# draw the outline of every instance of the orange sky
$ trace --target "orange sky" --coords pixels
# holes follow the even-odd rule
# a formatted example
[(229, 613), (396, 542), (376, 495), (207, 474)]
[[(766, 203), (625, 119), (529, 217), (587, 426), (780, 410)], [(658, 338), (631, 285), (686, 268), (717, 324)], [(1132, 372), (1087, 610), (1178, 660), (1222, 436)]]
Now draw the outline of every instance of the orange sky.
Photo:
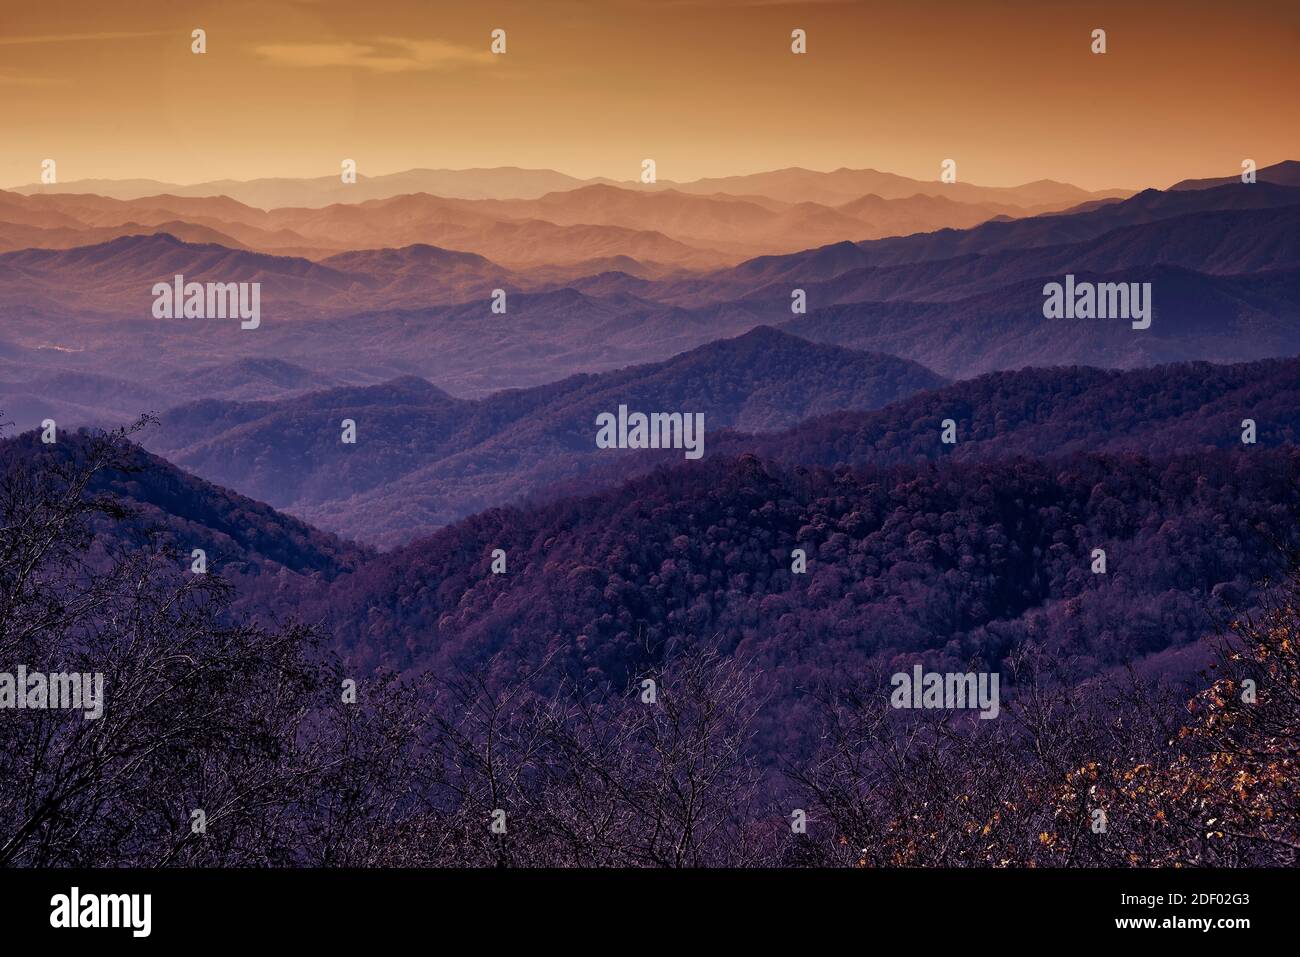
[[(1271, 0), (1093, 3), (948, 0), (783, 3), (772, 0), (541, 0), (439, 3), (431, 0), (278, 0), (77, 2), (0, 0), (0, 185), (36, 182), (43, 158), (55, 158), (60, 179), (147, 177), (183, 183), (230, 177), (337, 175), (341, 158), (355, 158), (363, 176), (415, 167), (524, 166), (631, 179), (646, 156), (656, 159), (660, 179), (683, 180), (798, 165), (816, 169), (871, 167), (934, 180), (945, 157), (957, 159), (959, 180), (998, 186), (1051, 177), (1091, 188), (1161, 186), (1187, 176), (1233, 175), (1247, 156), (1262, 165), (1300, 156), (1300, 4)], [(508, 54), (488, 55), (489, 33), (498, 26), (507, 30)], [(1091, 55), (1088, 36), (1095, 26), (1107, 29), (1109, 53)], [(808, 31), (809, 54), (791, 55), (789, 35), (796, 26)], [(208, 31), (208, 53), (190, 53), (190, 31), (199, 25)]]

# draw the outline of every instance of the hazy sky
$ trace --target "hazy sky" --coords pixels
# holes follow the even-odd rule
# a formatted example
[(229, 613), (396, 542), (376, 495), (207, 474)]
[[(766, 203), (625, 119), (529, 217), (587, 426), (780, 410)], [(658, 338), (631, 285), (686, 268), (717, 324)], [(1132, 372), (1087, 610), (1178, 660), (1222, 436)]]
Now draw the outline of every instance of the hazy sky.
[[(1047, 177), (1091, 188), (1161, 186), (1185, 177), (1235, 174), (1246, 156), (1263, 166), (1300, 155), (1300, 4), (1280, 1), (1078, 3), (1055, 0), (871, 0), (867, 2), (776, 2), (772, 0), (481, 0), (269, 0), (78, 2), (0, 0), (0, 185), (36, 182), (43, 158), (56, 159), (59, 179), (145, 177), (184, 183), (223, 178), (337, 175), (342, 158), (355, 158), (363, 176), (416, 167), (520, 166), (553, 168), (576, 175), (634, 179), (644, 158), (655, 158), (660, 179), (684, 180), (799, 165), (816, 169), (871, 167), (931, 180), (950, 156), (962, 181), (1002, 186)], [(798, 26), (808, 33), (808, 54), (790, 53), (790, 31)], [(1109, 51), (1100, 57), (1089, 50), (1092, 29), (1106, 29)], [(494, 27), (508, 31), (504, 57), (487, 52)], [(189, 52), (194, 27), (207, 29), (208, 53)]]

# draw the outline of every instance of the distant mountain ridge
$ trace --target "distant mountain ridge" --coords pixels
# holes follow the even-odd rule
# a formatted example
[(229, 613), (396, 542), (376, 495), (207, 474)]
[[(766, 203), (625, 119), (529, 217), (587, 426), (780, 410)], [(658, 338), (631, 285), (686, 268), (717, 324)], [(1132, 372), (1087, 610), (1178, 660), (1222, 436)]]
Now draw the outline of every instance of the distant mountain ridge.
[(87, 192), (124, 200), (165, 193), (181, 196), (226, 196), (263, 209), (287, 206), (321, 207), (335, 203), (387, 198), (405, 193), (425, 192), (448, 198), (477, 199), (536, 199), (548, 193), (599, 184), (647, 190), (672, 189), (695, 193), (727, 193), (735, 196), (756, 195), (797, 202), (809, 201), (836, 205), (871, 193), (887, 198), (903, 198), (917, 194), (944, 195), (963, 201), (1005, 202), (1026, 207), (1057, 203), (1061, 205), (1129, 194), (1127, 190), (1090, 191), (1044, 179), (1017, 187), (983, 187), (970, 184), (919, 180), (869, 169), (822, 172), (798, 168), (685, 182), (663, 179), (654, 184), (600, 177), (581, 179), (551, 170), (500, 167), (462, 170), (418, 169), (374, 176), (359, 174), (355, 184), (344, 184), (338, 175), (309, 178), (265, 178), (246, 181), (222, 180), (186, 185), (147, 180), (78, 180), (55, 185), (29, 184), (11, 190), (21, 194)]
[[(1293, 187), (1300, 187), (1300, 161), (1288, 160), (1256, 170), (1256, 183), (1269, 183)], [(1242, 180), (1240, 172), (1231, 176), (1201, 179), (1188, 179), (1180, 181), (1167, 188), (1171, 191), (1194, 190), (1212, 188), (1219, 186), (1241, 184)]]
[[(766, 255), (704, 276), (674, 280), (646, 293), (671, 301), (686, 303), (733, 298), (772, 283), (804, 283), (836, 279), (857, 270), (908, 266), (974, 257), (986, 257), (1029, 250), (1042, 261), (1049, 261), (1052, 246), (1069, 256), (1073, 247), (1112, 234), (1123, 237), (1125, 228), (1151, 226), (1151, 232), (1180, 232), (1196, 221), (1160, 226), (1189, 216), (1277, 210), (1290, 217), (1300, 205), (1300, 188), (1271, 184), (1237, 184), (1179, 193), (1146, 191), (1122, 201), (1028, 218), (989, 222), (964, 230), (944, 229), (928, 233), (851, 243), (843, 242), (784, 255)], [(1175, 243), (1164, 257), (1152, 258), (1148, 242), (1143, 259), (1123, 264), (1136, 267), (1141, 262), (1176, 262), (1184, 255)], [(943, 298), (959, 298), (950, 291)]]
[[(469, 253), (481, 253), (515, 266), (570, 265), (604, 257), (632, 256), (647, 262), (710, 268), (738, 258), (710, 248), (697, 248), (634, 222), (594, 224), (571, 220), (559, 225), (541, 218), (482, 212), (467, 200), (450, 200), (423, 193), (319, 208), (286, 207), (267, 212), (223, 197), (191, 198), (163, 195), (125, 201), (78, 194), (22, 195), (0, 192), (0, 251), (30, 248), (66, 249), (133, 235), (170, 234), (186, 241), (219, 243), (228, 247), (319, 261), (349, 251), (427, 244)], [(965, 217), (978, 221), (988, 217), (973, 209)], [(844, 228), (867, 229), (863, 224), (850, 219)]]
[(1058, 364), (1075, 364), (1127, 369), (1195, 359), (1236, 362), (1300, 354), (1300, 331), (1294, 318), (1300, 310), (1300, 269), (1289, 269), (1218, 277), (1169, 265), (1105, 272), (1081, 271), (1075, 274), (1079, 282), (1150, 282), (1152, 286), (1152, 320), (1150, 328), (1136, 331), (1124, 320), (1049, 320), (1042, 317), (1043, 285), (1062, 277), (1048, 274), (950, 302), (922, 302), (902, 300), (848, 302), (822, 308), (780, 324), (780, 328), (809, 340), (898, 355), (923, 364), (951, 378), (967, 378), (995, 370)]
[[(1047, 458), (1082, 453), (1125, 453), (1175, 455), (1211, 449), (1242, 449), (1243, 419), (1255, 422), (1254, 447), (1300, 446), (1300, 357), (1233, 364), (1181, 363), (1124, 371), (1083, 367), (1035, 368), (992, 373), (916, 395), (877, 411), (836, 413), (804, 422), (794, 428), (761, 436), (730, 434), (714, 443), (718, 455), (750, 452), (786, 464), (835, 466), (887, 466), (951, 458), (963, 461), (985, 461), (1022, 456)], [(938, 440), (944, 418), (954, 421), (957, 441), (949, 446)]]
[(284, 206), (266, 210), (222, 196), (204, 198), (165, 194), (122, 200), (87, 194), (0, 192), (0, 248), (66, 248), (134, 233), (172, 231), (179, 237), (317, 260), (344, 250), (426, 244), (482, 254), (511, 266), (569, 263), (615, 255), (629, 255), (645, 261), (712, 269), (756, 254), (791, 252), (841, 240), (858, 241), (950, 228), (967, 228), (992, 219), (1024, 217), (1070, 205), (1081, 197), (1073, 195), (1056, 203), (1019, 206), (1003, 197), (959, 199), (920, 191), (896, 197), (856, 194), (847, 202), (819, 203), (799, 198), (781, 199), (600, 183), (588, 184), (527, 199), (468, 199), (416, 192), (371, 199), (348, 196), (326, 206)]
[[(126, 400), (156, 409), (176, 403), (179, 380), (201, 368), (274, 358), (305, 371), (307, 386), (280, 387), (250, 377), (251, 398), (272, 398), (327, 385), (373, 385), (404, 376), (424, 377), (463, 399), (659, 360), (768, 324), (815, 342), (902, 357), (954, 379), (996, 370), (1064, 363), (1124, 368), (1195, 359), (1242, 361), (1300, 353), (1296, 322), (1300, 240), (1300, 188), (1262, 182), (1169, 192), (1147, 191), (1124, 200), (1084, 203), (1070, 211), (861, 242), (841, 242), (703, 272), (607, 253), (608, 226), (547, 226), (548, 230), (592, 230), (591, 260), (516, 269), (477, 254), (425, 244), (345, 251), (314, 260), (183, 241), (164, 234), (121, 237), (106, 243), (65, 250), (26, 250), (0, 254), (0, 307), (6, 316), (5, 353), (0, 353), (0, 395), (28, 426), (50, 414), (80, 422), (98, 409), (110, 417), (131, 413)], [(195, 280), (261, 282), (262, 324), (254, 333), (219, 321), (153, 319), (150, 289), (178, 273)], [(1131, 330), (1123, 321), (1045, 320), (1041, 290), (1068, 273), (1084, 281), (1151, 282), (1154, 320), (1149, 330)], [(710, 214), (735, 212), (758, 221), (780, 209), (777, 201), (739, 202), (671, 193), (643, 195), (599, 187), (536, 201), (620, 206), (665, 200), (658, 212), (694, 218), (702, 198)], [(113, 201), (73, 196), (66, 214), (115, 216)], [(222, 215), (265, 219), (267, 215), (227, 199), (214, 201)], [(358, 216), (357, 207), (293, 211), (304, 219)], [(122, 381), (122, 403), (100, 401), (109, 380)], [(0, 201), (29, 214), (39, 203), (2, 193)], [(495, 314), (489, 304), (498, 288), (508, 295), (507, 313)], [(458, 202), (438, 201), (437, 207), (475, 218)], [(210, 380), (209, 395), (230, 396), (220, 382)], [(792, 311), (801, 289), (806, 315)]]
[[(772, 296), (788, 285), (824, 284), (809, 300), (814, 307), (853, 300), (959, 298), (1031, 275), (1164, 264), (1213, 273), (1283, 269), (1300, 264), (1293, 221), (1300, 212), (1300, 189), (1258, 183), (1171, 194), (1143, 194), (1126, 201), (1073, 214), (985, 224), (966, 231), (953, 230), (852, 244), (840, 243), (782, 256), (758, 257), (733, 268), (693, 277), (630, 282), (641, 298), (685, 305)], [(478, 255), (418, 243), (399, 253), (389, 249), (339, 254), (320, 261), (235, 250), (213, 244), (188, 244), (163, 234), (118, 239), (72, 250), (29, 250), (0, 254), (0, 266), (9, 267), (7, 281), (0, 281), (0, 298), (17, 295), (29, 302), (41, 294), (70, 307), (79, 282), (101, 312), (120, 297), (138, 300), (157, 277), (222, 269), (227, 277), (271, 283), (263, 294), (279, 296), (285, 307), (340, 313), (401, 307), (487, 295), (492, 288), (539, 286), (526, 270), (514, 270)], [(410, 273), (413, 257), (423, 257), (421, 272)]]

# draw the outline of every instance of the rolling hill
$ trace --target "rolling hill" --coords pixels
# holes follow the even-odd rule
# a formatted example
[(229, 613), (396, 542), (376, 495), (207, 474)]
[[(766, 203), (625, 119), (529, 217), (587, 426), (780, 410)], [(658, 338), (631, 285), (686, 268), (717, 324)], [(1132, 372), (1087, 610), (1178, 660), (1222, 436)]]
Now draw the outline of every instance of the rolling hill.
[[(595, 375), (579, 375), (532, 389), (504, 391), (480, 400), (457, 399), (421, 379), (410, 377), (375, 386), (334, 389), (276, 402), (201, 401), (166, 411), (147, 444), (185, 468), (356, 539), (385, 544), (406, 540), (480, 509), (540, 492), (555, 482), (574, 482), (609, 459), (635, 457), (634, 453), (602, 451), (594, 446), (596, 416), (627, 404), (632, 410), (704, 413), (707, 431), (736, 427), (752, 430), (774, 430), (833, 409), (874, 409), (944, 381), (922, 367), (890, 357), (813, 345), (767, 327), (734, 339), (712, 343), (666, 361)], [(341, 422), (347, 417), (357, 422), (357, 444), (341, 444)]]
[[(307, 580), (328, 581), (359, 566), (374, 554), (367, 549), (342, 540), (262, 504), (198, 478), (135, 445), (125, 443), (117, 467), (97, 474), (86, 493), (108, 496), (128, 511), (126, 519), (100, 521), (96, 530), (109, 541), (128, 546), (146, 536), (174, 548), (185, 557), (194, 547), (206, 550), (210, 569), (259, 594)], [(87, 435), (65, 429), (55, 445), (44, 445), (35, 431), (0, 439), (0, 472), (9, 477), (37, 474), (81, 454)]]

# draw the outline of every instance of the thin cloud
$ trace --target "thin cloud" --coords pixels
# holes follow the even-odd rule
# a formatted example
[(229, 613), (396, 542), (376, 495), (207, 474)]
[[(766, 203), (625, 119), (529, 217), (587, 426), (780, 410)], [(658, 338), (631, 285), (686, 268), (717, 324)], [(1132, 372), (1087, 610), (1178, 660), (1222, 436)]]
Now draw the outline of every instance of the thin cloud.
[(18, 73), (10, 71), (0, 71), (0, 86), (49, 87), (58, 87), (69, 86), (72, 82), (70, 78), (49, 77), (29, 74)]
[(0, 46), (43, 44), (89, 41), (102, 41), (147, 38), (169, 35), (161, 31), (153, 32), (110, 32), (4, 37), (0, 37)]
[(447, 72), (487, 64), (495, 58), (486, 50), (475, 50), (439, 40), (413, 40), (401, 38), (378, 37), (367, 43), (315, 43), (262, 45), (253, 48), (255, 53), (278, 65), (301, 68), (346, 67), (364, 69), (378, 73), (395, 73), (425, 71)]

